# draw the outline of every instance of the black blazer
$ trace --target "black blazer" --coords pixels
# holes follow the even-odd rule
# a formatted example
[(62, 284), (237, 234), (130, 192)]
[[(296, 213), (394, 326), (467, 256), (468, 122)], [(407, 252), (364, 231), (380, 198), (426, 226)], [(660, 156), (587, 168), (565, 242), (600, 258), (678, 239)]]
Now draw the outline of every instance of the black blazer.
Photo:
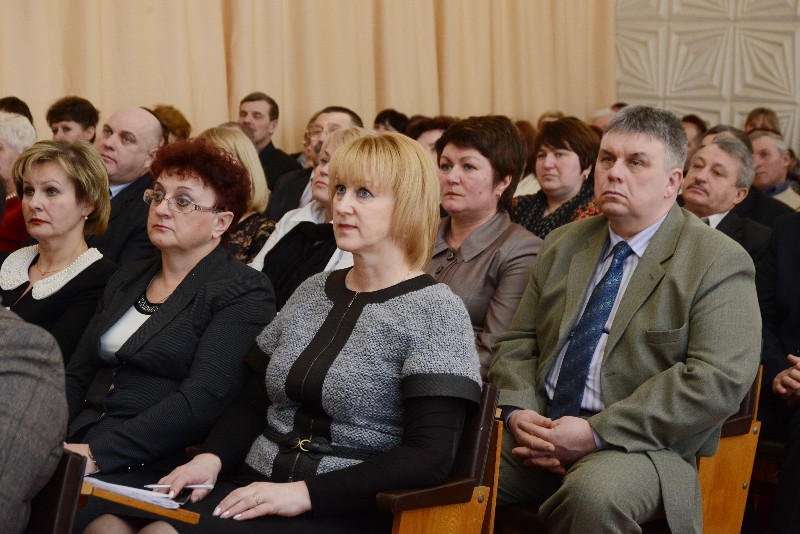
[(771, 231), (769, 227), (747, 218), (741, 216), (732, 210), (720, 221), (716, 228), (739, 243), (748, 253), (751, 257), (757, 270), (766, 257), (769, 240), (771, 235)]
[(185, 462), (185, 446), (202, 441), (215, 421), (238, 393), (243, 384), (245, 369), (243, 358), (257, 335), (275, 315), (274, 293), (266, 276), (239, 262), (219, 246), (196, 265), (174, 292), (156, 311), (120, 348), (112, 364), (99, 356), (100, 337), (132, 307), (161, 267), (161, 259), (157, 258), (122, 267), (109, 281), (98, 308), (67, 368), (67, 396), (69, 411), (68, 441), (88, 443), (102, 472), (112, 472), (145, 465), (167, 471)]
[(301, 169), (284, 174), (276, 183), (275, 188), (271, 193), (268, 207), (266, 211), (267, 217), (274, 221), (279, 221), (287, 212), (297, 208), (304, 190), (309, 181), (313, 169)]
[(108, 227), (105, 233), (99, 236), (91, 236), (87, 241), (89, 246), (98, 248), (105, 258), (119, 265), (124, 265), (155, 256), (155, 250), (149, 239), (147, 232), (147, 220), (149, 207), (143, 200), (144, 191), (151, 186), (152, 176), (148, 173), (136, 180), (111, 199), (111, 210)]
[(259, 152), (259, 158), (266, 176), (269, 189), (274, 190), (277, 179), (284, 174), (302, 168), (298, 161), (279, 149), (271, 142)]
[(787, 354), (800, 354), (800, 275), (800, 247), (797, 240), (800, 235), (800, 213), (795, 213), (778, 219), (773, 230), (767, 256), (757, 276), (757, 283), (761, 308), (763, 345), (762, 360), (764, 367), (763, 385), (767, 390), (775, 376), (790, 365), (786, 358)]
[(740, 216), (745, 217), (767, 226), (772, 229), (777, 218), (790, 213), (794, 211), (787, 205), (780, 201), (766, 195), (751, 185), (748, 194), (743, 201), (736, 205), (734, 209)]

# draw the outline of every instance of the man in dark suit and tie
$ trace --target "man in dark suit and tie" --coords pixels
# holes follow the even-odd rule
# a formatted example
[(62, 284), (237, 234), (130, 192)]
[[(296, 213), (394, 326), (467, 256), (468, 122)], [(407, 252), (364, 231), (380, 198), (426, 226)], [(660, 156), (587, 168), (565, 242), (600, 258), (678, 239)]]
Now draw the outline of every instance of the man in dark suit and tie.
[(750, 255), (757, 268), (765, 257), (771, 232), (768, 227), (739, 215), (733, 208), (746, 198), (754, 177), (754, 166), (750, 152), (746, 146), (735, 137), (719, 136), (700, 149), (691, 163), (683, 185), (683, 199), (685, 208), (740, 244)]
[(602, 139), (595, 171), (595, 194), (603, 214), (566, 225), (547, 236), (512, 325), (497, 341), (488, 379), (500, 389), (500, 402), (509, 432), (504, 434), (498, 498), (501, 504), (534, 501), (550, 532), (636, 532), (640, 525), (664, 513), (673, 532), (689, 533), (702, 531), (702, 512), (695, 456), (710, 456), (717, 450), (722, 422), (737, 409), (757, 373), (760, 349), (760, 321), (752, 261), (741, 247), (681, 208), (675, 202), (682, 180), (687, 138), (678, 119), (670, 113), (641, 105), (624, 108), (612, 119)]
[(107, 230), (103, 235), (89, 238), (89, 245), (97, 248), (107, 258), (120, 266), (153, 256), (154, 250), (147, 233), (147, 220), (149, 207), (143, 200), (144, 191), (150, 187), (152, 178), (148, 170), (157, 149), (166, 141), (161, 124), (153, 113), (143, 108), (132, 107), (121, 109), (111, 115), (102, 128), (96, 143), (97, 148), (108, 172), (111, 195), (111, 212)]
[(781, 534), (795, 532), (800, 528), (800, 490), (800, 403), (800, 248), (797, 243), (800, 232), (800, 214), (795, 213), (778, 219), (774, 228), (767, 256), (758, 277), (758, 283), (763, 323), (763, 347), (762, 362), (764, 366), (759, 416), (763, 423), (762, 438), (784, 441), (786, 445), (780, 472), (774, 512), (773, 532)]

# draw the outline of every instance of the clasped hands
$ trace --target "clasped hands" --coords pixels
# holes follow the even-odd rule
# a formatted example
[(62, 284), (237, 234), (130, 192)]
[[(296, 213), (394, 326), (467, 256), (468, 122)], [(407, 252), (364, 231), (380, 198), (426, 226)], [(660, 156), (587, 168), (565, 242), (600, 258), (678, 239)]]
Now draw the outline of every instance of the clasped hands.
[(591, 426), (586, 420), (578, 417), (564, 416), (554, 421), (532, 410), (527, 409), (514, 411), (507, 422), (519, 446), (513, 449), (513, 455), (524, 459), (524, 465), (531, 467), (538, 467), (559, 475), (564, 475), (568, 467), (582, 457), (592, 452), (597, 448)]
[(774, 379), (772, 383), (772, 389), (774, 393), (780, 397), (791, 407), (796, 407), (800, 399), (800, 357), (789, 354), (787, 358), (791, 366), (778, 374)]
[[(266, 515), (295, 516), (311, 510), (310, 496), (305, 482), (278, 483), (257, 482), (237, 489), (227, 495), (214, 510), (213, 515), (227, 519), (244, 520)], [(173, 496), (178, 494), (188, 484), (215, 484), (221, 468), (220, 458), (213, 454), (199, 454), (188, 463), (178, 467), (158, 482), (162, 484), (169, 484), (170, 488), (155, 491), (168, 492)], [(198, 502), (211, 491), (206, 489), (194, 489), (190, 497), (190, 502)]]

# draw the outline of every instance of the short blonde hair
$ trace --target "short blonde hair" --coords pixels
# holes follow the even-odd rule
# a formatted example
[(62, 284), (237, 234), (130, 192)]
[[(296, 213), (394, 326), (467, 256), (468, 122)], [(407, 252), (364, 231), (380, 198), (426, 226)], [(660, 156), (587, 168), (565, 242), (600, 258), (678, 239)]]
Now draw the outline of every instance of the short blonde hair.
[(267, 185), (265, 174), (254, 145), (244, 132), (239, 130), (225, 127), (214, 127), (206, 130), (198, 136), (225, 150), (235, 157), (246, 169), (250, 178), (250, 197), (248, 203), (248, 211), (263, 212), (266, 208), (269, 200), (270, 192)]
[(355, 126), (336, 130), (330, 134), (320, 148), (320, 156), (328, 147), (332, 146), (338, 148), (356, 139), (367, 137), (374, 137), (378, 134), (373, 131), (360, 127)]
[(57, 163), (74, 183), (77, 201), (85, 201), (92, 205), (94, 209), (84, 224), (83, 236), (102, 235), (107, 227), (110, 214), (110, 199), (108, 175), (105, 165), (93, 145), (83, 141), (72, 143), (48, 140), (37, 142), (23, 152), (15, 162), (12, 173), (19, 197), (23, 199), (23, 178), (30, 173), (33, 166), (49, 162)]
[(422, 270), (430, 262), (440, 220), (439, 208), (440, 196), (437, 174), (430, 156), (417, 142), (402, 134), (392, 132), (379, 135), (359, 138), (340, 147), (334, 155), (330, 164), (329, 179), (329, 191), (332, 199), (337, 185), (341, 184), (351, 187), (365, 187), (380, 191), (391, 191), (395, 201), (392, 219), (392, 238), (404, 249), (407, 259), (413, 267)]

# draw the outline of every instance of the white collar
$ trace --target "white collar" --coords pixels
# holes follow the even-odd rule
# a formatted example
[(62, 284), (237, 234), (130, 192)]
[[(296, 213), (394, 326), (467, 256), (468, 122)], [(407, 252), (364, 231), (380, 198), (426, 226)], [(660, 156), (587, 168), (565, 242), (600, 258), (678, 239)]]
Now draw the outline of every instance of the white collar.
[[(48, 277), (33, 283), (31, 292), (34, 300), (41, 300), (54, 294), (81, 272), (104, 256), (95, 248), (90, 248), (73, 261), (68, 267)], [(13, 289), (29, 281), (28, 271), (33, 260), (38, 254), (38, 244), (17, 250), (9, 255), (0, 267), (0, 288), (7, 290)]]

